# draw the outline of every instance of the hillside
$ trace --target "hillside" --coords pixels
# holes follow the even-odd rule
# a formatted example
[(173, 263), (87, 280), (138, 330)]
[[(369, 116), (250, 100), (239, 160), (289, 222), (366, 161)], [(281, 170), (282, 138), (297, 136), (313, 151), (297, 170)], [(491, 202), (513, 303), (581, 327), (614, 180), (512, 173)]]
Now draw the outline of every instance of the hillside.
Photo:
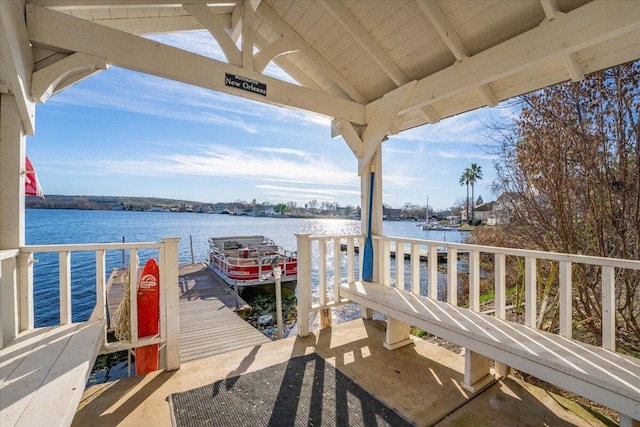
[(153, 207), (160, 207), (176, 211), (195, 211), (208, 210), (212, 205), (199, 202), (181, 200), (147, 197), (107, 196), (78, 196), (56, 195), (46, 195), (45, 199), (34, 197), (26, 197), (25, 204), (26, 208), (57, 209), (107, 210), (124, 210), (141, 211), (149, 209)]

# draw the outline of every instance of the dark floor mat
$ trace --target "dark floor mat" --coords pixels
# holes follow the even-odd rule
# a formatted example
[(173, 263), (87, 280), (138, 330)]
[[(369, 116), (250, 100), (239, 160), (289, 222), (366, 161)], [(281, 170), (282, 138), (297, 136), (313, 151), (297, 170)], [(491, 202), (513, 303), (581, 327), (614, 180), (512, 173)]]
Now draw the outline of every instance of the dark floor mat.
[(292, 359), (287, 362), (257, 371), (221, 380), (209, 385), (168, 396), (173, 423), (175, 427), (228, 426), (412, 426), (405, 420), (315, 353)]

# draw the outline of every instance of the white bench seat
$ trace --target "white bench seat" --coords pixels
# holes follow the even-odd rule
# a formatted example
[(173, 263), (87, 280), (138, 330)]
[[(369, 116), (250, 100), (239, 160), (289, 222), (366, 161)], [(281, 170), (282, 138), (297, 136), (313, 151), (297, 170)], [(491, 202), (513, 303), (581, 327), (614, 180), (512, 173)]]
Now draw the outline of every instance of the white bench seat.
[(627, 356), (595, 346), (479, 313), (381, 284), (360, 281), (341, 284), (340, 295), (362, 305), (462, 346), (472, 351), (600, 403), (631, 419), (640, 420), (640, 359)]
[(39, 328), (23, 332), (0, 351), (0, 423), (1, 427), (20, 426), (69, 426), (72, 421), (100, 347), (105, 325), (103, 320)]

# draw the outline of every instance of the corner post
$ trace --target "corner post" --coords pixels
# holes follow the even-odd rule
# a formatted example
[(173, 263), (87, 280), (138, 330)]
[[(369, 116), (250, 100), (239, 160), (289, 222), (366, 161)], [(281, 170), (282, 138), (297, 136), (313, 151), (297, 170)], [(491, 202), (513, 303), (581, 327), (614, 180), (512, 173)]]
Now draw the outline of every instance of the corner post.
[(165, 289), (164, 293), (165, 297), (164, 305), (165, 309), (165, 316), (161, 319), (165, 326), (166, 334), (166, 370), (169, 371), (180, 369), (179, 327), (179, 288), (178, 281), (179, 277), (178, 252), (178, 245), (180, 238), (162, 238), (163, 248), (160, 252), (161, 278), (161, 284)]

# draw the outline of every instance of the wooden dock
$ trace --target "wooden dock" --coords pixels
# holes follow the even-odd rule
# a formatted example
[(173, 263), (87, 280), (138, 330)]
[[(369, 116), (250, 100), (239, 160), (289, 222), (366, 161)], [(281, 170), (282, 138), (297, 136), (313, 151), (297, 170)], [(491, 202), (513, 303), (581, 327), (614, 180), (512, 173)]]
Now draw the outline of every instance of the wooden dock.
[[(269, 342), (269, 339), (241, 318), (236, 312), (249, 311), (250, 306), (225, 285), (211, 270), (201, 263), (180, 266), (179, 275), (180, 297), (179, 301), (180, 323), (180, 353), (181, 363), (241, 348), (259, 345)], [(125, 270), (114, 270), (107, 286), (109, 314), (113, 316), (123, 296), (122, 280), (124, 276)]]

